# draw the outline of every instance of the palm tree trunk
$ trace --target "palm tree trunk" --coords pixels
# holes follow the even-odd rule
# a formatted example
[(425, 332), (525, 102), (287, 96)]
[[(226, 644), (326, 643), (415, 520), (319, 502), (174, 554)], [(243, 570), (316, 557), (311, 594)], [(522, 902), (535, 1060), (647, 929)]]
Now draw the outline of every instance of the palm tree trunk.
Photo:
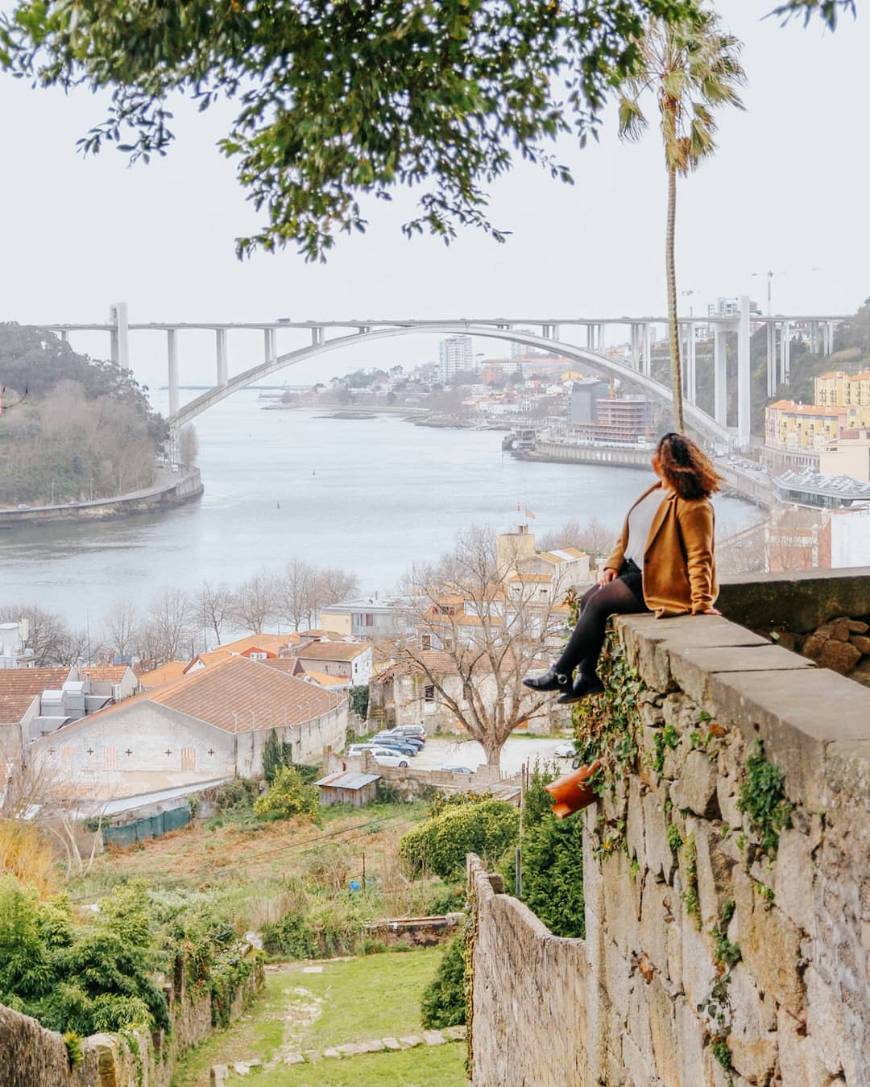
[(666, 248), (666, 273), (668, 316), (671, 359), (671, 369), (673, 400), (673, 418), (675, 431), (682, 434), (685, 429), (683, 407), (681, 349), (677, 311), (677, 296), (675, 266), (675, 225), (676, 203), (676, 169), (670, 168), (668, 172), (668, 190)]

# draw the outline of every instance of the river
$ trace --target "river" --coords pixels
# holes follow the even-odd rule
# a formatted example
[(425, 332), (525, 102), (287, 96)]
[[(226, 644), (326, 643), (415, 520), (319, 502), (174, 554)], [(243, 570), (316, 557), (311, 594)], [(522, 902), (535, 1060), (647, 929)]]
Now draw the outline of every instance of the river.
[[(450, 547), (458, 531), (476, 522), (507, 530), (518, 523), (517, 505), (533, 511), (532, 531), (542, 535), (568, 522), (596, 517), (615, 531), (629, 502), (648, 483), (649, 475), (635, 470), (519, 461), (501, 451), (501, 432), (420, 428), (394, 417), (353, 420), (324, 419), (308, 411), (264, 411), (255, 390), (245, 390), (219, 404), (196, 421), (205, 493), (202, 500), (157, 516), (141, 515), (103, 523), (45, 525), (0, 531), (0, 605), (29, 602), (61, 614), (76, 628), (97, 625), (115, 601), (128, 598), (144, 609), (151, 595), (165, 586), (193, 589), (204, 579), (237, 583), (263, 569), (277, 570), (294, 557), (355, 571), (365, 591), (390, 591), (412, 563), (434, 559)], [(734, 498), (717, 499), (717, 530), (720, 538), (760, 519), (756, 508)]]

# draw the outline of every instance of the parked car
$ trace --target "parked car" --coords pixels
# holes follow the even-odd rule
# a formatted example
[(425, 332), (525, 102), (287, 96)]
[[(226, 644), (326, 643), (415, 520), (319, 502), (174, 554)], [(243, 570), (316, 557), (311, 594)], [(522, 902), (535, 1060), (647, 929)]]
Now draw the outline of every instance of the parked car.
[(567, 758), (572, 759), (576, 757), (576, 750), (573, 742), (566, 742), (558, 745), (554, 750), (555, 757), (560, 758)]
[(462, 766), (444, 766), (443, 771), (455, 774), (473, 774), (474, 770), (468, 767)]
[(372, 754), (376, 764), (384, 766), (395, 766), (403, 768), (408, 767), (409, 764), (406, 757), (398, 752), (388, 752), (384, 749), (376, 749)]
[(415, 738), (391, 732), (379, 732), (374, 738), (374, 742), (379, 743), (385, 743), (400, 744), (412, 748), (415, 754), (422, 749), (423, 744)]
[(395, 726), (391, 731), (404, 733), (403, 734), (417, 737), (425, 743), (427, 736), (424, 726), (420, 724), (407, 724)]
[(390, 739), (376, 738), (375, 742), (380, 747), (395, 751), (413, 758), (418, 754), (418, 750), (414, 747), (397, 740)]
[(423, 747), (425, 743), (425, 738), (418, 735), (417, 733), (401, 727), (396, 727), (388, 730), (381, 730), (376, 736), (397, 739), (403, 742), (409, 742)]

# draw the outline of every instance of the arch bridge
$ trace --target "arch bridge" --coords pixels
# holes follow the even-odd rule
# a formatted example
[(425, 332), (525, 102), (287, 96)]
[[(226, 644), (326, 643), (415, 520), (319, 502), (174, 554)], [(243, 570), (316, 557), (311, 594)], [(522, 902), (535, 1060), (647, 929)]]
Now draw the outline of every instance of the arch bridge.
[[(463, 335), (506, 341), (558, 355), (588, 371), (625, 380), (660, 403), (671, 404), (671, 386), (655, 379), (650, 371), (655, 327), (668, 324), (665, 317), (623, 317), (606, 318), (564, 317), (448, 319), (417, 320), (277, 321), (246, 323), (201, 322), (129, 323), (126, 302), (111, 306), (109, 322), (90, 324), (51, 324), (38, 326), (58, 332), (65, 340), (72, 332), (97, 331), (109, 333), (112, 359), (129, 369), (129, 334), (135, 331), (158, 331), (166, 336), (169, 400), (168, 422), (174, 432), (230, 395), (288, 367), (364, 342), (414, 334)], [(750, 368), (750, 336), (763, 324), (767, 332), (767, 393), (773, 396), (780, 383), (788, 381), (790, 372), (789, 350), (793, 334), (807, 335), (811, 349), (831, 353), (835, 327), (845, 317), (828, 315), (764, 316), (752, 310), (749, 298), (744, 295), (733, 313), (679, 319), (683, 343), (685, 411), (687, 423), (715, 444), (748, 448), (750, 441), (751, 395)], [(179, 394), (178, 334), (187, 331), (211, 331), (215, 333), (216, 385), (181, 408)], [(228, 368), (227, 333), (236, 330), (261, 330), (264, 338), (264, 360), (230, 376)], [(713, 338), (714, 409), (711, 416), (697, 405), (696, 333), (702, 325)], [(725, 339), (730, 334), (737, 334), (737, 428), (727, 426), (728, 399)], [(628, 331), (629, 355), (623, 362), (604, 353), (607, 326), (619, 326)], [(283, 353), (277, 353), (278, 333), (285, 330), (310, 335), (310, 343)], [(562, 327), (585, 336), (585, 346), (559, 338)]]

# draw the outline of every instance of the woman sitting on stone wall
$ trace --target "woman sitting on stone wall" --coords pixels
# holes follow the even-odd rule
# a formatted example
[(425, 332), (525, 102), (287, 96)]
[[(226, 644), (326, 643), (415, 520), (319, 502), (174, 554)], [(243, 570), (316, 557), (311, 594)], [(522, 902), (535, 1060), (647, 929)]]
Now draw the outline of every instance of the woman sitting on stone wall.
[(537, 691), (560, 691), (559, 703), (573, 703), (603, 689), (595, 670), (610, 615), (654, 611), (658, 618), (683, 614), (719, 614), (713, 605), (718, 593), (714, 548), (714, 511), (709, 497), (719, 489), (720, 478), (709, 459), (692, 440), (675, 432), (662, 436), (652, 457), (652, 467), (659, 479), (630, 508), (615, 549), (607, 561), (596, 586), (583, 595), (578, 622), (559, 660), (545, 673), (524, 679), (525, 685)]

